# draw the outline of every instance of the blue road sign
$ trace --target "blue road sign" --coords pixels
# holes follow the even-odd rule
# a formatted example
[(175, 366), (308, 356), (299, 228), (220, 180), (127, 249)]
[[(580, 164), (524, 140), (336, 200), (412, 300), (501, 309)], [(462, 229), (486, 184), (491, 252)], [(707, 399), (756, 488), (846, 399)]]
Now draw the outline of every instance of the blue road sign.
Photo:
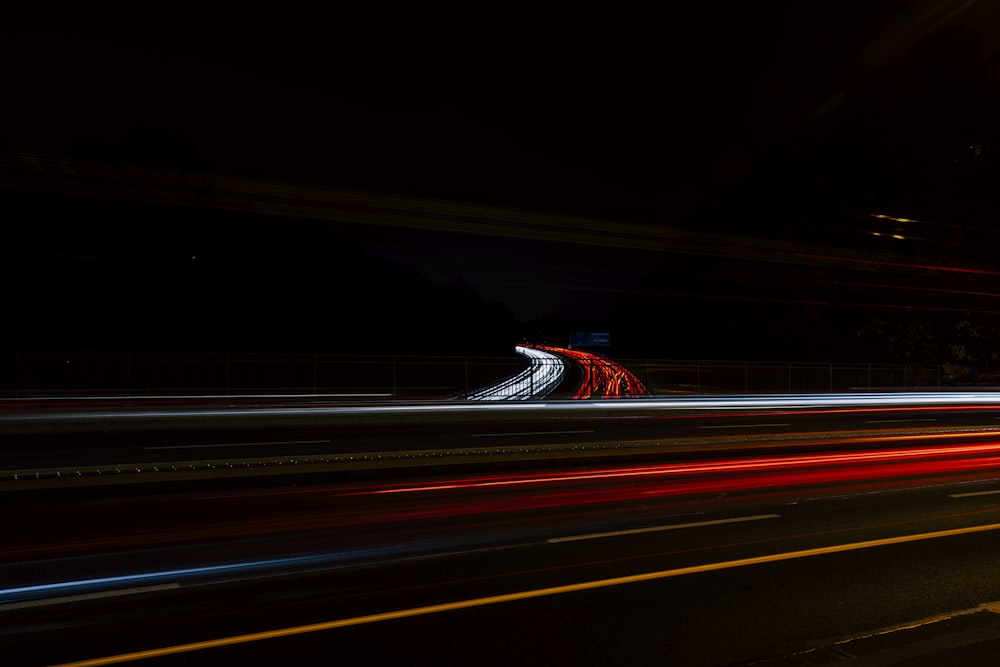
[(571, 332), (569, 338), (570, 347), (606, 347), (610, 346), (610, 332)]

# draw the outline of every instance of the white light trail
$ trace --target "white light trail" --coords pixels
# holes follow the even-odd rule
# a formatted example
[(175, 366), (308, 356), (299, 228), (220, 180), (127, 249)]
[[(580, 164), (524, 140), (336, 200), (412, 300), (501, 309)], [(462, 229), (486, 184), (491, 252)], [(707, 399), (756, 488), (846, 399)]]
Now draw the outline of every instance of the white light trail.
[[(27, 412), (0, 412), (0, 429), (38, 422), (50, 425), (60, 422), (85, 420), (89, 423), (110, 420), (142, 421), (178, 418), (259, 417), (286, 417), (383, 415), (522, 412), (529, 409), (535, 412), (619, 413), (660, 411), (685, 413), (707, 411), (755, 410), (836, 409), (929, 408), (953, 406), (959, 409), (1000, 409), (1000, 392), (926, 392), (886, 393), (815, 394), (712, 395), (662, 398), (625, 398), (613, 401), (568, 399), (539, 402), (509, 402), (502, 400), (479, 403), (465, 403), (451, 401), (340, 406), (262, 407), (199, 407), (160, 409), (132, 409), (48, 410), (41, 413)], [(535, 397), (543, 395), (555, 387), (565, 368), (561, 365), (539, 364), (534, 377)], [(516, 398), (516, 389), (510, 388), (494, 399)], [(515, 378), (531, 373), (529, 369)], [(479, 400), (487, 401), (485, 394)]]
[(530, 360), (529, 368), (496, 384), (473, 391), (465, 397), (469, 400), (492, 401), (501, 400), (525, 400), (544, 397), (556, 388), (563, 380), (565, 373), (565, 361), (557, 355), (541, 350), (516, 345), (515, 351)]

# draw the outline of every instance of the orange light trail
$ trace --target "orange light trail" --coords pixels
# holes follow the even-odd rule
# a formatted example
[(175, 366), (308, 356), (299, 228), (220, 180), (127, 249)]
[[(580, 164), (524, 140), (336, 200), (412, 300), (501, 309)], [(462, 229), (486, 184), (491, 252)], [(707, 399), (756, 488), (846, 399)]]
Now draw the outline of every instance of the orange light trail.
[[(951, 458), (976, 454), (1000, 452), (1000, 441), (977, 444), (849, 452), (773, 457), (745, 458), (684, 464), (668, 464), (623, 468), (611, 468), (587, 471), (554, 473), (518, 477), (508, 476), (470, 479), (460, 482), (445, 482), (416, 486), (405, 486), (349, 493), (344, 495), (387, 494), (537, 484), (561, 483), (615, 478), (690, 475), (831, 466), (841, 464), (863, 464), (922, 459)], [(857, 437), (838, 440), (841, 444), (887, 442), (967, 437), (999, 436), (1000, 431), (952, 433)]]

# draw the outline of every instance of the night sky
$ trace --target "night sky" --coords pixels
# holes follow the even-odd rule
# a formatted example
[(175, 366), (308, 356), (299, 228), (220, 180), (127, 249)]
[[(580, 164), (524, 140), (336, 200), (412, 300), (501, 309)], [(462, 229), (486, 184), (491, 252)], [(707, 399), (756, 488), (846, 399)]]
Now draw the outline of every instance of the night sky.
[[(997, 270), (985, 248), (995, 241), (995, 186), (1000, 87), (1000, 9), (985, 0), (906, 2), (695, 3), (662, 11), (584, 10), (542, 13), (499, 6), (461, 13), (192, 16), (138, 16), (124, 27), (87, 21), (71, 29), (5, 30), (0, 44), (5, 70), (0, 150), (374, 193), (607, 221), (594, 238), (541, 241), (495, 229), (491, 234), (459, 234), (369, 225), (324, 229), (319, 236), (342, 240), (376, 262), (404, 265), (439, 286), (459, 286), (507, 308), (523, 336), (547, 328), (537, 320), (552, 313), (552, 328), (603, 326), (619, 331), (635, 351), (664, 356), (789, 356), (899, 354), (869, 349), (857, 340), (880, 314), (901, 306), (937, 314), (951, 308), (991, 317), (997, 312), (989, 275), (891, 268), (892, 263)], [(789, 322), (814, 322), (822, 341), (789, 349)], [(615, 235), (615, 223), (646, 230), (630, 248), (600, 239)], [(658, 242), (659, 229), (714, 235), (711, 240)], [(144, 221), (146, 233), (170, 236), (169, 222)], [(21, 235), (20, 257), (42, 251)], [(670, 335), (649, 332), (660, 321), (674, 322)], [(854, 263), (814, 259), (821, 255), (853, 257)], [(847, 335), (854, 337), (836, 353), (828, 348)], [(893, 235), (924, 241), (891, 245)]]

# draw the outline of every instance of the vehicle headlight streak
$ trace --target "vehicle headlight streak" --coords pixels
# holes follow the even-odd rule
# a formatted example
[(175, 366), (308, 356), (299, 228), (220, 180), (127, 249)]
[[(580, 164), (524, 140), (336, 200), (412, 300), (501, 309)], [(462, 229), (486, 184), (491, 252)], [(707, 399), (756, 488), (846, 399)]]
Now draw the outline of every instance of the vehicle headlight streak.
[(565, 362), (557, 355), (541, 350), (523, 346), (516, 346), (516, 352), (530, 359), (529, 368), (496, 384), (471, 392), (465, 397), (469, 400), (525, 400), (544, 397), (560, 385), (565, 375)]
[[(43, 423), (47, 425), (84, 420), (91, 423), (189, 418), (244, 417), (303, 417), (335, 415), (390, 415), (428, 413), (491, 413), (516, 412), (530, 409), (534, 412), (561, 411), (613, 413), (640, 410), (644, 413), (663, 411), (665, 415), (708, 411), (833, 409), (884, 410), (888, 409), (915, 410), (947, 406), (954, 410), (1000, 410), (1000, 392), (936, 392), (820, 394), (703, 395), (680, 397), (632, 397), (613, 401), (595, 400), (550, 400), (543, 402), (506, 402), (516, 394), (514, 378), (528, 379), (528, 390), (533, 383), (528, 370), (502, 383), (511, 385), (504, 395), (489, 395), (488, 388), (474, 392), (485, 403), (444, 401), (439, 403), (379, 404), (339, 406), (225, 408), (211, 407), (154, 410), (146, 409), (100, 409), (1, 413), (0, 428), (22, 424)], [(565, 374), (565, 361), (559, 360), (557, 364), (539, 363), (534, 377), (535, 387), (547, 387), (550, 392)], [(539, 377), (548, 378), (544, 383), (538, 384)]]
[(577, 350), (538, 345), (516, 346), (516, 352), (532, 360), (529, 369), (496, 384), (477, 390), (466, 395), (468, 400), (521, 400), (546, 396), (563, 381), (567, 358), (581, 368), (582, 379), (572, 399), (605, 398), (620, 398), (647, 394), (642, 383), (633, 373), (617, 363), (594, 354)]

